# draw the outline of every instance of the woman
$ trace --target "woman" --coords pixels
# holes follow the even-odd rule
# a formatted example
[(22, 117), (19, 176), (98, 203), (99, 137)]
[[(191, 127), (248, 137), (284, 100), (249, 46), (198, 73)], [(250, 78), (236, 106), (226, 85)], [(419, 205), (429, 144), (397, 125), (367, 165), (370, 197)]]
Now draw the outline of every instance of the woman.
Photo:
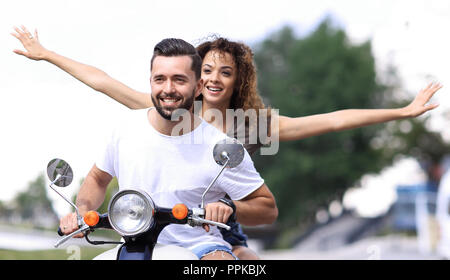
[[(202, 77), (204, 86), (201, 97), (201, 116), (212, 125), (234, 137), (239, 133), (239, 128), (245, 128), (244, 145), (251, 155), (261, 146), (263, 141), (252, 142), (248, 141), (250, 134), (255, 132), (259, 127), (258, 123), (246, 123), (242, 125), (227, 121), (226, 117), (221, 118), (216, 116), (226, 116), (226, 109), (241, 109), (245, 110), (254, 109), (258, 113), (260, 109), (264, 109), (264, 105), (257, 91), (256, 76), (256, 70), (253, 63), (253, 54), (250, 48), (242, 43), (232, 42), (222, 38), (204, 43), (197, 47), (199, 53), (203, 60), (202, 67)], [(280, 141), (288, 141), (297, 140), (334, 131), (340, 131), (383, 122), (418, 116), (437, 107), (439, 104), (427, 105), (429, 100), (443, 85), (430, 83), (427, 87), (420, 91), (412, 102), (406, 107), (395, 109), (356, 109), (342, 110), (329, 113), (294, 118), (283, 116), (275, 118), (269, 118), (272, 134), (276, 134)], [(22, 29), (15, 28), (16, 33), (11, 34), (21, 41), (26, 51), (14, 50), (15, 53), (34, 60), (45, 60), (57, 66), (92, 88), (105, 94), (131, 109), (147, 108), (152, 106), (149, 94), (136, 91), (109, 76), (104, 72), (94, 67), (77, 62), (45, 49), (39, 42), (37, 31), (33, 35), (22, 25)], [(257, 257), (251, 250), (245, 247), (245, 236), (237, 234), (232, 236), (225, 236), (233, 246), (233, 252), (241, 259), (253, 259)], [(240, 230), (239, 225), (235, 224), (235, 228)]]

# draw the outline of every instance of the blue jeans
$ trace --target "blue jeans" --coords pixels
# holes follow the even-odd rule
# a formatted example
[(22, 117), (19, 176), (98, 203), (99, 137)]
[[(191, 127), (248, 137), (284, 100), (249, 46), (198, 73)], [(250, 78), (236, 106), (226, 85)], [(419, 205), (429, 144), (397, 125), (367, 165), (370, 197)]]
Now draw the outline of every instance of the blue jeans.
[(221, 228), (220, 227), (220, 231), (222, 235), (224, 240), (231, 244), (233, 246), (243, 246), (248, 247), (247, 242), (246, 242), (248, 238), (243, 232), (241, 225), (235, 221), (230, 221), (226, 224), (232, 228), (229, 231), (225, 229)]
[(232, 252), (229, 248), (223, 245), (217, 244), (204, 244), (206, 245), (199, 246), (195, 248), (192, 252), (197, 255), (198, 258), (200, 259), (204, 256), (210, 253), (217, 251), (223, 251), (231, 254), (237, 261), (238, 259)]

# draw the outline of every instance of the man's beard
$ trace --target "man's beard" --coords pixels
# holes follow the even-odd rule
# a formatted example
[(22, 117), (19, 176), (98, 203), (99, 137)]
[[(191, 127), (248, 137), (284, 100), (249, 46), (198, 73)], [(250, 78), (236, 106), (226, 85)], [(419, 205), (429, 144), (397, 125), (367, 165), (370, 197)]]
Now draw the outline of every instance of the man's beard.
[[(180, 116), (186, 112), (185, 110), (191, 111), (192, 105), (194, 100), (195, 92), (194, 90), (192, 94), (188, 99), (184, 99), (184, 102), (180, 103), (177, 107), (173, 108), (163, 107), (160, 102), (160, 98), (155, 98), (152, 94), (151, 96), (153, 104), (157, 111), (163, 118), (167, 120), (174, 121), (178, 120)], [(174, 97), (178, 98), (179, 94), (164, 94), (164, 98), (167, 98)], [(162, 93), (158, 96), (163, 95)]]

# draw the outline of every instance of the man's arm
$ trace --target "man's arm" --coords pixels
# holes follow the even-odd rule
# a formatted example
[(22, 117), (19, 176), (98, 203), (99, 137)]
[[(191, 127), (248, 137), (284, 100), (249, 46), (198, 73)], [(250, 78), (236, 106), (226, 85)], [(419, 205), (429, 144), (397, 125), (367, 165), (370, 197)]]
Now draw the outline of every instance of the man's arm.
[[(241, 200), (237, 201), (233, 201), (236, 207), (236, 214), (237, 222), (247, 225), (252, 226), (263, 224), (270, 224), (274, 222), (278, 216), (278, 211), (274, 197), (267, 186), (264, 183), (262, 186)], [(227, 222), (229, 217), (234, 213), (231, 207), (221, 202), (213, 202), (215, 203), (210, 203), (205, 206), (206, 213), (205, 216), (206, 219), (218, 222), (225, 223)], [(208, 227), (204, 228), (208, 231)]]
[(90, 210), (94, 210), (100, 207), (104, 200), (106, 191), (108, 185), (112, 179), (112, 176), (108, 173), (101, 170), (95, 165), (94, 165), (88, 174), (83, 183), (77, 196), (76, 204), (80, 211), (80, 215), (82, 212), (83, 214)]
[(263, 224), (269, 224), (274, 223), (278, 216), (278, 209), (276, 205), (275, 199), (273, 195), (265, 183), (262, 186), (252, 193), (241, 200), (234, 202), (236, 206), (236, 217), (238, 222), (245, 225), (251, 226)]
[[(111, 175), (101, 170), (94, 165), (86, 177), (83, 183), (77, 196), (76, 204), (79, 210), (79, 215), (84, 215), (87, 211), (96, 209), (101, 206), (104, 200), (106, 191), (108, 185), (112, 179)], [(75, 212), (67, 215), (60, 220), (60, 227), (62, 232), (66, 235), (72, 233), (78, 229), (77, 219)], [(74, 237), (82, 237), (82, 235), (78, 235)]]

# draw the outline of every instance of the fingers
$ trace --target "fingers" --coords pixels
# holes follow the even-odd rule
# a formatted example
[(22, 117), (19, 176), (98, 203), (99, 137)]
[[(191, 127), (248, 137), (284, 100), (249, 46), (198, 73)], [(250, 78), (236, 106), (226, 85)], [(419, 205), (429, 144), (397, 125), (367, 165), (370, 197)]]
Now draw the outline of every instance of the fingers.
[(427, 90), (432, 86), (434, 82), (430, 82), (426, 87), (422, 89), (422, 91), (426, 91)]
[(11, 32), (10, 34), (20, 40), (20, 36), (18, 34)]
[(432, 110), (438, 107), (440, 105), (436, 103), (437, 104), (428, 104), (425, 106), (427, 111)]
[(33, 60), (40, 60), (44, 59), (47, 50), (41, 45), (38, 39), (38, 34), (36, 28), (33, 36), (31, 33), (26, 27), (22, 25), (21, 28), (14, 27), (15, 32), (11, 33), (11, 35), (18, 39), (22, 44), (26, 51), (17, 50), (17, 49), (12, 52), (26, 57)]
[(438, 90), (444, 86), (439, 82), (432, 82), (430, 87), (429, 90), (434, 91), (434, 92)]
[(79, 229), (78, 224), (76, 213), (71, 213), (60, 219), (60, 226), (61, 230), (64, 235), (67, 235)]
[(24, 30), (17, 28), (19, 27), (14, 27), (14, 29), (17, 33), (19, 35), (15, 37), (22, 41), (23, 40), (27, 38), (28, 38), (30, 37), (26, 36), (25, 31), (22, 31)]
[(14, 53), (21, 55), (26, 56), (25, 52), (17, 49), (13, 50)]
[(442, 88), (444, 86), (440, 83), (438, 81), (435, 85), (434, 90), (436, 91)]
[(14, 27), (14, 29), (16, 32), (17, 33), (12, 33), (14, 32), (10, 33), (10, 34), (18, 39), (23, 43), (21, 44), (25, 43), (23, 41), (23, 32), (19, 29), (16, 27)]
[(21, 28), (15, 27), (14, 26), (14, 31), (15, 29), (16, 33), (11, 33), (11, 35), (12, 35), (18, 39), (24, 44), (29, 41), (38, 38), (37, 34), (37, 30), (35, 30), (34, 35), (34, 37), (31, 33), (26, 27), (22, 25)]
[(202, 225), (204, 226), (202, 226), (206, 232), (209, 232), (210, 228), (209, 225), (205, 224)]
[(23, 25), (21, 25), (22, 30), (23, 30), (26, 35), (30, 34), (31, 35), (27, 28)]
[(428, 100), (432, 98), (432, 97), (437, 91), (443, 87), (443, 85), (437, 82), (436, 83), (432, 83), (432, 84), (429, 88), (426, 93), (427, 93)]
[(421, 103), (423, 107), (429, 100), (430, 100), (437, 91), (443, 87), (444, 86), (440, 83), (438, 82), (430, 82), (426, 87), (421, 90), (417, 96), (417, 101)]
[(22, 25), (21, 27), (25, 36), (29, 39), (32, 40), (34, 37), (31, 33), (26, 27)]
[(225, 204), (220, 202), (214, 202), (216, 203), (211, 203), (205, 206), (205, 219), (213, 221), (222, 223), (226, 223), (233, 212), (232, 208)]
[(437, 91), (443, 87), (443, 85), (441, 83), (437, 82), (431, 82), (421, 91), (428, 93), (434, 94)]
[(22, 30), (15, 26), (14, 25), (14, 29), (19, 35), (23, 35), (24, 33)]
[(425, 112), (432, 110), (438, 107), (440, 105), (436, 103), (428, 104), (427, 104), (437, 91), (443, 87), (442, 83), (436, 82), (430, 82), (426, 87), (421, 90), (414, 101), (413, 100), (412, 107), (414, 112), (413, 115), (415, 117), (420, 115), (424, 113)]

